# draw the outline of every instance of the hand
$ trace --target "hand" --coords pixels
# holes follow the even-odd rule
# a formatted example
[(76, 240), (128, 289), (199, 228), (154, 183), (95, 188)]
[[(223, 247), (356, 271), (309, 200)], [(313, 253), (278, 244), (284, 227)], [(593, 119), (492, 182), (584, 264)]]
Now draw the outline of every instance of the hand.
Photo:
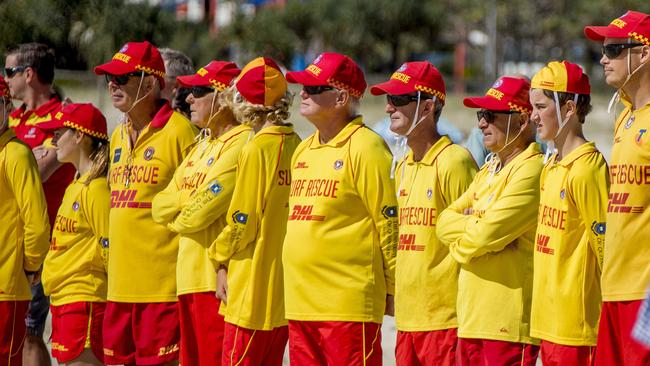
[(224, 304), (227, 304), (227, 294), (228, 290), (227, 279), (227, 268), (221, 265), (217, 271), (217, 284), (216, 297), (220, 299)]
[(467, 208), (463, 210), (463, 215), (473, 215), (474, 209), (470, 207), (471, 208)]
[(392, 295), (386, 295), (386, 302), (385, 311), (385, 315), (392, 316), (394, 317), (394, 296)]

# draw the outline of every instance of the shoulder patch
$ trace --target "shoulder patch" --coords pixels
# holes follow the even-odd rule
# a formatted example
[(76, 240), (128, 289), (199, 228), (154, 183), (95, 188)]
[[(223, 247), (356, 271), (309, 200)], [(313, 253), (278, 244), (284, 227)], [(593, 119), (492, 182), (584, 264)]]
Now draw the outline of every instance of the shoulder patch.
[(591, 228), (593, 233), (597, 235), (604, 235), (606, 232), (606, 223), (604, 222), (598, 222), (594, 221), (592, 224)]
[(122, 148), (118, 148), (114, 150), (113, 164), (119, 162), (121, 156)]
[(398, 213), (397, 206), (384, 206), (382, 209), (382, 213), (385, 218), (393, 218), (397, 217), (397, 211)]
[(248, 215), (239, 211), (235, 211), (232, 216), (233, 219), (236, 223), (245, 224), (247, 223)]

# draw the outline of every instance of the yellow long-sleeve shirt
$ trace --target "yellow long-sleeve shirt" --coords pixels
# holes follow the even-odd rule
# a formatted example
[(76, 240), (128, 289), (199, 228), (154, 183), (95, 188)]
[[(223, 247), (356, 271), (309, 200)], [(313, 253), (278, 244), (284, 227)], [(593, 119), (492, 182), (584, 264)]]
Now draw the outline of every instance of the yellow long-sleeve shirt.
[[(492, 177), (489, 163), (481, 169), (468, 189), (462, 196), (441, 213), (438, 219), (437, 232), (440, 241), (448, 245), (451, 254), (461, 265), (457, 306), (459, 326), (458, 336), (464, 338), (475, 338), (528, 343), (535, 342), (530, 336), (530, 313), (533, 273), (533, 250), (539, 200), (539, 180), (543, 158), (538, 143), (533, 143)], [(463, 214), (466, 209), (474, 210), (470, 215)]]
[(30, 148), (18, 139), (12, 130), (7, 129), (0, 136), (0, 198), (0, 210), (3, 218), (0, 227), (0, 282), (0, 301), (6, 301), (27, 300), (31, 299), (30, 286), (24, 271), (38, 271), (48, 251), (50, 230), (45, 199), (36, 161)]
[(133, 147), (131, 146), (127, 128), (119, 125), (112, 134), (111, 145), (109, 180), (111, 191), (111, 202), (109, 236), (110, 241), (107, 297), (109, 301), (138, 303), (167, 302), (176, 301), (176, 266), (178, 250), (178, 235), (165, 226), (155, 223), (151, 214), (152, 201), (155, 195), (166, 187), (171, 179), (175, 170), (189, 151), (189, 147), (193, 144), (196, 130), (185, 117), (171, 109), (167, 102), (159, 110), (151, 122), (142, 130)]
[(110, 203), (110, 191), (105, 177), (94, 178), (87, 186), (88, 173), (74, 181), (67, 188), (57, 214), (52, 234), (51, 245), (44, 264), (42, 279), (45, 294), (51, 296), (51, 303), (56, 306), (82, 301), (95, 302), (106, 301), (107, 282), (106, 261), (109, 245), (108, 234)]
[(427, 152), (419, 162), (414, 162), (412, 151), (398, 165), (395, 176), (398, 195), (400, 230), (395, 279), (396, 283), (395, 296), (395, 317), (398, 331), (427, 331), (453, 328), (457, 327), (456, 304), (459, 271), (460, 265), (450, 256), (448, 248), (438, 241), (435, 231), (438, 214), (463, 194), (471, 183), (477, 169), (472, 157), (466, 149), (452, 143), (448, 137), (443, 136)]
[(620, 301), (639, 300), (645, 298), (650, 280), (650, 199), (649, 189), (650, 185), (650, 103), (632, 111), (628, 101), (623, 98), (626, 108), (619, 116), (616, 123), (609, 170), (611, 184), (606, 218), (607, 226), (605, 252), (602, 277), (602, 295), (604, 301)]
[(349, 123), (328, 143), (321, 143), (318, 131), (300, 144), (292, 160), (292, 183), (289, 203), (290, 211), (283, 253), (287, 318), (292, 320), (331, 321), (382, 322), (387, 294), (394, 294), (394, 273), (399, 227), (394, 181), (390, 180), (391, 154), (381, 137), (366, 127), (359, 116)]
[(605, 221), (609, 183), (607, 166), (604, 157), (590, 141), (580, 146), (559, 161), (554, 155), (543, 169), (540, 180), (540, 199), (534, 257), (534, 274), (531, 319), (531, 336), (555, 343), (572, 346), (596, 346), (601, 304), (600, 279), (605, 238)]
[(179, 243), (178, 260), (176, 272), (178, 295), (216, 290), (216, 274), (215, 269), (209, 258), (207, 249), (226, 224), (226, 212), (230, 203), (235, 184), (235, 174), (237, 162), (242, 149), (253, 133), (250, 126), (241, 125), (233, 128), (217, 138), (213, 138), (195, 145), (178, 168), (167, 188), (156, 195), (152, 204), (152, 216), (157, 223), (165, 225), (172, 231), (180, 234)]
[(283, 240), (286, 232), (287, 205), (291, 179), (290, 171), (291, 157), (300, 141), (292, 125), (270, 126), (261, 129), (249, 143), (244, 146), (237, 165), (237, 176), (231, 203), (226, 218), (227, 224), (208, 250), (215, 265), (228, 264), (228, 291), (227, 304), (222, 304), (221, 312), (225, 315), (225, 321), (248, 329), (268, 330), (285, 325), (283, 279), (281, 256)]

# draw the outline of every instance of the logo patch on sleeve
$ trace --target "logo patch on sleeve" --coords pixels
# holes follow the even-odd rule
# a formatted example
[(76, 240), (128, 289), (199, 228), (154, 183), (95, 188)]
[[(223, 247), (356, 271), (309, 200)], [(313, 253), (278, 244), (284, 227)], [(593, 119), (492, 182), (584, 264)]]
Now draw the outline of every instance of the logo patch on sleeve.
[(100, 244), (102, 247), (103, 248), (109, 248), (109, 239), (107, 238), (102, 238), (104, 237), (100, 238)]
[(122, 148), (118, 148), (114, 150), (114, 154), (113, 163), (115, 163), (119, 162), (121, 156)]
[(591, 228), (594, 234), (599, 235), (604, 235), (606, 232), (606, 223), (604, 222), (598, 222), (594, 221), (592, 224)]
[(398, 211), (396, 206), (384, 206), (382, 210), (382, 213), (385, 218), (393, 218), (397, 217), (397, 213)]
[(235, 211), (232, 217), (235, 222), (241, 224), (245, 224), (247, 223), (248, 215), (239, 211)]
[(223, 189), (222, 185), (217, 181), (213, 181), (211, 185), (209, 187), (209, 191), (213, 193), (214, 195), (218, 195)]

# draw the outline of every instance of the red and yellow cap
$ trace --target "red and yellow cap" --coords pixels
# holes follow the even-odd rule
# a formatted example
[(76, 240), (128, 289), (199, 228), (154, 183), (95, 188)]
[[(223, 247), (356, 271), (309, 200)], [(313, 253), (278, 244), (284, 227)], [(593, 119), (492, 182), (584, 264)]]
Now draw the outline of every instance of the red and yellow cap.
[(588, 76), (584, 73), (582, 68), (578, 65), (565, 61), (560, 62), (556, 61), (552, 61), (538, 72), (533, 78), (531, 82), (531, 88), (549, 90), (559, 92), (578, 94), (590, 94), (590, 84)]
[(134, 72), (144, 71), (145, 73), (153, 75), (160, 81), (162, 87), (164, 87), (165, 68), (163, 60), (157, 48), (147, 41), (142, 42), (128, 42), (112, 57), (111, 61), (95, 67), (94, 72), (98, 75), (108, 74), (117, 75), (122, 75)]
[(9, 87), (4, 78), (5, 77), (0, 76), (0, 96), (2, 97), (11, 98), (10, 91)]
[(55, 113), (54, 117), (49, 121), (37, 125), (42, 131), (50, 131), (65, 127), (71, 128), (82, 132), (88, 135), (108, 141), (107, 126), (106, 120), (101, 111), (90, 103), (72, 103), (66, 105), (59, 111)]
[(615, 19), (608, 26), (585, 26), (584, 33), (587, 38), (596, 41), (602, 41), (606, 38), (632, 38), (646, 45), (650, 45), (650, 15), (635, 11), (628, 10), (625, 14)]
[(236, 65), (235, 63), (223, 61), (211, 61), (210, 63), (198, 70), (194, 75), (178, 76), (177, 80), (181, 86), (187, 87), (198, 86), (206, 86), (211, 87), (219, 91), (223, 91), (230, 86), (234, 78), (238, 76), (241, 71)]
[(486, 93), (484, 97), (473, 97), (465, 98), (463, 102), (466, 107), (473, 108), (480, 108), (495, 111), (513, 111), (523, 113), (528, 113), (532, 112), (532, 106), (529, 101), (529, 97), (530, 83), (526, 80), (522, 78), (510, 77), (500, 77)]
[(434, 96), (439, 100), (444, 103), (445, 99), (445, 84), (441, 74), (435, 66), (426, 61), (419, 61), (415, 62), (407, 62), (401, 65), (391, 76), (390, 80), (373, 86), (370, 89), (371, 94), (376, 95), (388, 94), (393, 95), (401, 95), (408, 94), (419, 91)]
[(264, 57), (258, 57), (247, 64), (241, 71), (235, 82), (234, 86), (241, 95), (250, 103), (267, 106), (275, 105), (280, 99), (286, 95), (287, 89), (287, 82), (278, 65), (272, 59)]
[(361, 98), (367, 86), (363, 72), (359, 66), (349, 57), (338, 53), (326, 52), (319, 55), (305, 70), (301, 71), (287, 72), (287, 82), (310, 86), (320, 86), (327, 85), (348, 91), (351, 95), (357, 98)]

